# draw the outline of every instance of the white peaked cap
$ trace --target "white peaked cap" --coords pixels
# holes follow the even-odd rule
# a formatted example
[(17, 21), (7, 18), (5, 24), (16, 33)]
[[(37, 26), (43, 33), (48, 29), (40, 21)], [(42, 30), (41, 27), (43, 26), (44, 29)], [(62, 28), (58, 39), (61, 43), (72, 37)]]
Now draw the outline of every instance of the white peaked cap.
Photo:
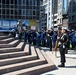
[(62, 27), (62, 29), (67, 30), (68, 30), (67, 27)]

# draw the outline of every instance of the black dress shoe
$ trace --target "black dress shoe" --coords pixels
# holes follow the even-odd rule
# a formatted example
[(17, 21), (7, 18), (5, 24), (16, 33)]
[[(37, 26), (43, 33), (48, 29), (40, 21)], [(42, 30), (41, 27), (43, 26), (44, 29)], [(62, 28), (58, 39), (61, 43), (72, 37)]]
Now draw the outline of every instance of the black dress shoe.
[(57, 66), (59, 67), (65, 67), (65, 65), (64, 64), (60, 64), (60, 65)]

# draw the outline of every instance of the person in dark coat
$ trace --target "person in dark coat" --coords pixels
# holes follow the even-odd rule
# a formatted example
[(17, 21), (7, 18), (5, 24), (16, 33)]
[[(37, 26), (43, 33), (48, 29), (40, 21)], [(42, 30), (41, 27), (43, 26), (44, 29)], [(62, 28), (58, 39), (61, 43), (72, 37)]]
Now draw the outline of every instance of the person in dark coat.
[(28, 35), (27, 30), (24, 30), (24, 40), (26, 43), (28, 39)]
[(61, 36), (56, 38), (59, 40), (59, 48), (61, 59), (61, 64), (57, 66), (60, 67), (65, 67), (65, 62), (66, 62), (65, 58), (65, 54), (66, 46), (67, 43), (66, 43), (68, 39), (66, 31), (67, 30), (66, 27), (63, 27), (61, 32), (62, 32)]
[(48, 30), (48, 34), (50, 35), (50, 50), (52, 50), (52, 37), (53, 33), (54, 33), (52, 29), (50, 30)]
[(49, 49), (50, 47), (50, 51), (52, 51), (52, 45), (51, 47), (52, 40), (50, 35), (48, 34), (50, 33), (46, 33), (46, 44)]
[(40, 36), (39, 32), (36, 32), (36, 45), (39, 46), (40, 46)]
[(73, 36), (73, 48), (75, 51), (76, 46), (76, 30)]
[(30, 29), (27, 33), (28, 39), (28, 43), (31, 44), (32, 44), (31, 35), (32, 33)]
[(41, 35), (40, 39), (41, 38), (42, 45), (40, 46), (44, 47), (45, 45), (45, 38), (46, 34), (43, 28), (42, 30)]
[(74, 37), (75, 33), (75, 32), (73, 29), (72, 32), (70, 35), (70, 41), (72, 45), (72, 49), (74, 49), (75, 45)]
[(34, 29), (32, 35), (33, 35), (32, 38), (33, 42), (33, 45), (36, 45), (36, 31)]
[(55, 47), (56, 46), (57, 34), (55, 30), (54, 33), (52, 36), (53, 47)]

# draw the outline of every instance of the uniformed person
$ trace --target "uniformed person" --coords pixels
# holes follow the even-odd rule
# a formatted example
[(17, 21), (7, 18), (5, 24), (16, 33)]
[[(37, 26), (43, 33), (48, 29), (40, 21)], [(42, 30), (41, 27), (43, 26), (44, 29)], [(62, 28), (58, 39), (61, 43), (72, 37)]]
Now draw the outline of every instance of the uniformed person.
[(67, 28), (65, 27), (63, 27), (61, 32), (61, 36), (56, 38), (59, 40), (59, 49), (61, 57), (61, 64), (57, 66), (60, 67), (65, 67), (65, 61), (66, 63), (65, 56), (66, 44), (66, 43), (68, 39), (66, 32)]
[(36, 32), (36, 45), (39, 46), (40, 46), (40, 36), (39, 32)]
[(23, 38), (22, 37), (22, 23), (20, 19), (17, 24), (17, 28), (19, 36), (19, 39)]
[(56, 46), (57, 34), (55, 30), (53, 36), (52, 34), (52, 39), (53, 47), (55, 47)]
[(48, 34), (50, 33), (46, 33), (46, 46), (51, 49), (49, 50), (52, 51), (52, 45), (51, 47), (52, 40), (50, 35)]
[(46, 34), (44, 30), (45, 29), (42, 29), (40, 38), (41, 40), (42, 45), (40, 46), (44, 47), (45, 45), (45, 38)]
[(32, 31), (30, 29), (27, 33), (28, 39), (28, 43), (31, 44), (32, 44), (32, 38), (31, 40)]
[(36, 32), (37, 31), (33, 30), (32, 35), (32, 39), (33, 45), (36, 45)]

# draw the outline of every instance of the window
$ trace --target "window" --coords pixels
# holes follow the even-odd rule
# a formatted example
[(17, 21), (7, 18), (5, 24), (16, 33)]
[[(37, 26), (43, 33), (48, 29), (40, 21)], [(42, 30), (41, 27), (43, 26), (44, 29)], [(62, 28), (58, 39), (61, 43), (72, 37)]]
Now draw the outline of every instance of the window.
[(72, 21), (75, 21), (75, 15), (72, 16)]
[(0, 7), (1, 9), (1, 4)]
[(30, 5), (29, 4), (28, 0), (26, 0), (26, 5)]
[(25, 6), (22, 6), (22, 9), (25, 9)]
[(69, 7), (69, 11), (71, 14), (71, 7)]
[(32, 5), (32, 0), (29, 0), (30, 5)]
[(12, 8), (14, 8), (14, 5), (9, 6)]
[(5, 0), (2, 0), (2, 4), (5, 4)]
[(15, 0), (15, 4), (17, 4), (17, 0)]
[(26, 0), (22, 0), (22, 5), (25, 5), (26, 4)]
[(9, 15), (6, 15), (6, 18), (9, 18)]
[(15, 10), (15, 15), (17, 15), (17, 10)]
[(7, 9), (6, 12), (6, 14), (9, 14), (9, 9)]
[(36, 9), (36, 6), (33, 6), (33, 9)]
[(29, 10), (26, 10), (26, 14), (27, 16), (29, 12), (27, 11)]
[(36, 16), (33, 16), (33, 19), (36, 19)]
[(24, 10), (22, 10), (22, 15), (26, 15), (26, 11)]
[(21, 5), (21, 1), (23, 0), (18, 0), (19, 2), (17, 3)]
[(11, 0), (11, 4), (15, 3), (13, 1), (15, 0)]
[(1, 0), (0, 0), (0, 4), (1, 4)]
[(2, 9), (2, 14), (5, 14), (5, 9)]
[(5, 18), (5, 15), (2, 15), (3, 18)]
[(18, 10), (19, 14), (20, 16), (21, 14), (21, 10)]
[(1, 13), (1, 8), (0, 10), (0, 15)]
[(37, 1), (35, 0), (33, 0), (33, 5), (37, 5)]
[(69, 22), (71, 22), (71, 16), (69, 16)]
[(33, 15), (36, 15), (36, 11), (33, 11)]
[(73, 12), (76, 12), (76, 6), (73, 7)]
[(32, 15), (32, 10), (29, 10), (30, 15)]
[(10, 17), (13, 18), (13, 16)]
[(11, 10), (11, 14), (13, 14), (13, 10)]

